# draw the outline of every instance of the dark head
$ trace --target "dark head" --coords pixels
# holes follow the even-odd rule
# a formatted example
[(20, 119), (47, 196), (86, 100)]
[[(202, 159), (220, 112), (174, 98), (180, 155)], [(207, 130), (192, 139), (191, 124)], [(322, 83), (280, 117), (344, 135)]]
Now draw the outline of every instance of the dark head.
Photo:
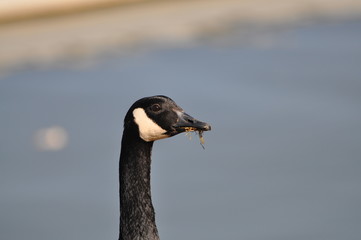
[(128, 111), (124, 120), (124, 130), (136, 128), (138, 130), (140, 138), (147, 142), (153, 141), (173, 136), (186, 131), (206, 131), (211, 130), (211, 126), (209, 124), (199, 121), (187, 114), (171, 99), (169, 97), (158, 95), (159, 96), (145, 97), (135, 102)]

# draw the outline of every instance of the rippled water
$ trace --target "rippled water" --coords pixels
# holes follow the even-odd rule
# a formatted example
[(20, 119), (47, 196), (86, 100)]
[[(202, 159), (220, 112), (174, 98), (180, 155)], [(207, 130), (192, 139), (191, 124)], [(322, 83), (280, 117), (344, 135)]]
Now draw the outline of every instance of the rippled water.
[[(275, 31), (267, 30), (265, 34), (255, 37), (242, 31), (220, 37), (191, 47), (163, 49), (138, 53), (127, 57), (107, 59), (89, 68), (71, 69), (24, 70), (0, 79), (0, 188), (0, 239), (53, 239), (117, 239), (118, 229), (118, 159), (123, 117), (130, 105), (140, 97), (158, 94), (169, 95), (191, 115), (212, 124), (212, 131), (205, 134), (205, 151), (194, 136), (190, 142), (184, 135), (157, 142), (153, 154), (152, 189), (161, 239), (258, 239), (297, 239), (358, 240), (361, 236), (361, 188), (361, 109), (361, 20), (347, 21), (332, 21)], [(38, 147), (40, 143), (57, 145), (51, 149)], [(62, 134), (60, 145), (55, 131)]]

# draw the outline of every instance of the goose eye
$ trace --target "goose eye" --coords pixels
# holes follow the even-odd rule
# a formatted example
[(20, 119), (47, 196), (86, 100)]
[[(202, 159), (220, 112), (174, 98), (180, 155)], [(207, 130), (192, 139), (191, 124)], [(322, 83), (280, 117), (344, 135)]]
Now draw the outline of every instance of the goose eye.
[(158, 104), (154, 104), (151, 106), (151, 109), (153, 112), (157, 112), (161, 110), (161, 106)]

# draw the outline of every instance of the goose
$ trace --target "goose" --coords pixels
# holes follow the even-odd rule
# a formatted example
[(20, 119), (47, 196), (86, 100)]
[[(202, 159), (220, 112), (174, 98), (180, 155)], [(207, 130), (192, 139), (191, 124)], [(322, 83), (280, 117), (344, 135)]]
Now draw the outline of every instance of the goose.
[(119, 183), (120, 211), (119, 240), (159, 240), (159, 237), (155, 221), (155, 215), (151, 197), (150, 177), (151, 167), (151, 154), (154, 141), (170, 137), (186, 131), (206, 131), (211, 130), (211, 126), (204, 122), (199, 121), (184, 112), (171, 98), (161, 95), (141, 98), (133, 104), (128, 111), (124, 119), (124, 129), (121, 144), (121, 148), (119, 164)]

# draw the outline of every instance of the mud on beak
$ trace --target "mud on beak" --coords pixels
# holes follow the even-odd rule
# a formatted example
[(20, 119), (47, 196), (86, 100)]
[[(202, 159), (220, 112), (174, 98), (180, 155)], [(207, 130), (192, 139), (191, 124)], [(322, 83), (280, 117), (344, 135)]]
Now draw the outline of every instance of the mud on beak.
[(173, 127), (177, 132), (178, 133), (192, 131), (207, 131), (211, 130), (211, 126), (208, 123), (202, 122), (194, 118), (186, 113), (182, 112), (177, 112), (178, 116), (178, 120), (177, 122)]

